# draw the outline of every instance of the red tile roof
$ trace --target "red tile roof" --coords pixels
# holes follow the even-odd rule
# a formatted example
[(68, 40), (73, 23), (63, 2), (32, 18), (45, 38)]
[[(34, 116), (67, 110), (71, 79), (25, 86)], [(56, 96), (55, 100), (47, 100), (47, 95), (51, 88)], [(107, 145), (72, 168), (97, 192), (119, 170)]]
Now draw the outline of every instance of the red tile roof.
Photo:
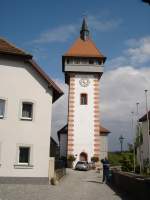
[(27, 53), (23, 50), (18, 48), (13, 44), (2, 38), (0, 38), (0, 53), (6, 54), (17, 55), (31, 57), (32, 59), (32, 55), (31, 55)]
[(64, 56), (69, 57), (92, 57), (97, 58), (104, 59), (105, 62), (106, 57), (104, 56), (103, 55), (96, 47), (94, 43), (91, 38), (86, 39), (88, 40), (83, 40), (80, 38), (78, 38), (71, 47), (64, 55)]
[(48, 83), (48, 87), (53, 89), (53, 102), (56, 101), (59, 97), (63, 95), (63, 93), (62, 91), (48, 75), (44, 72), (36, 62), (32, 59), (32, 55), (29, 54), (22, 50), (18, 48), (14, 45), (7, 41), (7, 40), (0, 38), (0, 55), (9, 55), (21, 57), (25, 58), (25, 62), (29, 63), (40, 76)]

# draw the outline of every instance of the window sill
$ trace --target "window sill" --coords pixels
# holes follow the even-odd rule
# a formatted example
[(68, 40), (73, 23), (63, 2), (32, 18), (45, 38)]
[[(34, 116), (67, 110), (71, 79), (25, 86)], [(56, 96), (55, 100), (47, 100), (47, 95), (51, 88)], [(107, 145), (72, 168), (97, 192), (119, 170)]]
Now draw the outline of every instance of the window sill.
[(32, 118), (24, 117), (19, 118), (24, 121), (32, 121)]
[(0, 115), (0, 119), (4, 119), (4, 116), (2, 115)]
[(14, 167), (16, 169), (31, 169), (35, 166), (31, 165), (27, 165), (15, 164)]

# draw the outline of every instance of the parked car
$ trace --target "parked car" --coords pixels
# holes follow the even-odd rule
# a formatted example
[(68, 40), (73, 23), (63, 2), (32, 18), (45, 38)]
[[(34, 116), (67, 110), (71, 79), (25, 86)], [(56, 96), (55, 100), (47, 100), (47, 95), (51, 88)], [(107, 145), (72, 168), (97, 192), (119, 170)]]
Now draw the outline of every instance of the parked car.
[(78, 161), (75, 167), (75, 170), (86, 171), (90, 170), (89, 169), (89, 165), (87, 161)]

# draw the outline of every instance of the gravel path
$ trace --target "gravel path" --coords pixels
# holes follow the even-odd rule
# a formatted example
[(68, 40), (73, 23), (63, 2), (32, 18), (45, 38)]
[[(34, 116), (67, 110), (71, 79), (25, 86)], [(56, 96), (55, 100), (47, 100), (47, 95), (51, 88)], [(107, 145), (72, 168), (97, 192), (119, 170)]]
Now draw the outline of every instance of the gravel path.
[(83, 172), (71, 170), (67, 170), (67, 175), (63, 178), (57, 186), (48, 185), (44, 185), (18, 184), (0, 184), (0, 200), (118, 200), (125, 199), (120, 197), (112, 190), (105, 184), (102, 184), (100, 175), (94, 171)]

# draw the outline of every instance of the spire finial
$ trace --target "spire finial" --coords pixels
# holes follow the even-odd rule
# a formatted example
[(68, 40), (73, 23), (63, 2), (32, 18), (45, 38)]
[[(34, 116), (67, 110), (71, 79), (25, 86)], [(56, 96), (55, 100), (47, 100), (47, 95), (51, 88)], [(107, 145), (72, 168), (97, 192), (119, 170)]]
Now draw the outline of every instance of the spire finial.
[(84, 40), (88, 39), (89, 36), (89, 32), (88, 27), (86, 20), (86, 16), (84, 15), (82, 24), (80, 32), (80, 37), (83, 41)]

